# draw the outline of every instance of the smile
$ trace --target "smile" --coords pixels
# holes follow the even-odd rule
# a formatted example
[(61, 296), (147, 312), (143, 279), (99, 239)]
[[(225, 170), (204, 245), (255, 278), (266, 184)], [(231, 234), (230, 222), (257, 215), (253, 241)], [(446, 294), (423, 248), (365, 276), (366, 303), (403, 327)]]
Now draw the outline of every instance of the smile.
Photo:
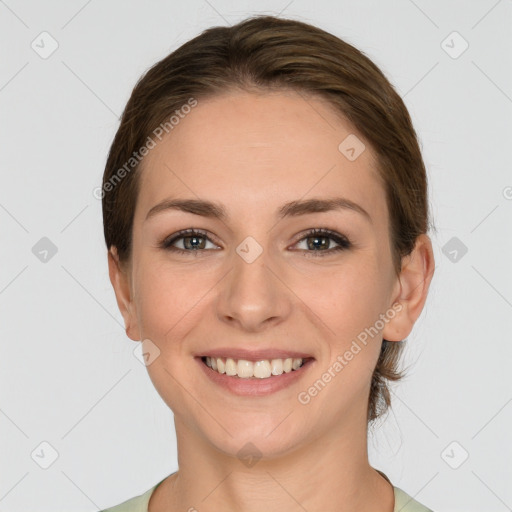
[(261, 397), (270, 395), (290, 387), (304, 379), (316, 361), (313, 357), (297, 358), (287, 357), (283, 358), (261, 359), (259, 357), (252, 361), (245, 359), (238, 359), (227, 357), (200, 356), (194, 358), (198, 363), (201, 370), (210, 382), (234, 395), (249, 397)]
[(302, 358), (266, 359), (255, 361), (251, 361), (243, 359), (225, 358), (205, 356), (201, 359), (207, 366), (220, 374), (246, 379), (251, 378), (265, 379), (298, 370), (308, 360)]

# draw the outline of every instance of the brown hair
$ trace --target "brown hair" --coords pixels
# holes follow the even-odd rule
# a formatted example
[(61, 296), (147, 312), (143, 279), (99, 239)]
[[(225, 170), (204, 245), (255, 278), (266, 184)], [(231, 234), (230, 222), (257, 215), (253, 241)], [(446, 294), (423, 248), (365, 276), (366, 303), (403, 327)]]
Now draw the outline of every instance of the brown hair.
[[(161, 126), (171, 129), (170, 117), (199, 99), (221, 94), (234, 89), (263, 92), (283, 88), (327, 99), (337, 113), (350, 122), (375, 152), (378, 172), (385, 190), (390, 222), (389, 234), (396, 274), (401, 270), (401, 259), (413, 250), (417, 237), (429, 229), (429, 212), (427, 196), (427, 176), (418, 141), (406, 106), (379, 68), (358, 49), (329, 33), (303, 22), (267, 16), (254, 16), (230, 27), (215, 27), (207, 29), (154, 65), (139, 79), (123, 112), (121, 122), (110, 149), (103, 177), (102, 198), (104, 233), (107, 248), (116, 247), (121, 263), (130, 260), (133, 218), (138, 194), (141, 155)], [(398, 381), (403, 375), (397, 367), (404, 342), (383, 341), (381, 351), (372, 379), (368, 407), (368, 423), (387, 411), (390, 404), (390, 392), (386, 381)]]

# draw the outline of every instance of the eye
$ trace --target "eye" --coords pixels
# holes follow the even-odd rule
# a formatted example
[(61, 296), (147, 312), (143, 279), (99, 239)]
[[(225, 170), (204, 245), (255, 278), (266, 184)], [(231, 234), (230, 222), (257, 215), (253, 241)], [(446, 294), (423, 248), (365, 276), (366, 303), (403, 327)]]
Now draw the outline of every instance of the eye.
[[(304, 251), (306, 256), (322, 256), (332, 254), (338, 251), (349, 249), (352, 245), (350, 241), (343, 235), (323, 228), (315, 228), (304, 233), (302, 237), (295, 245), (306, 243), (306, 247), (298, 249)], [(165, 238), (158, 244), (160, 248), (180, 254), (193, 254), (198, 257), (202, 251), (213, 248), (206, 245), (209, 243), (214, 247), (218, 247), (211, 241), (206, 232), (191, 228), (179, 232)], [(334, 247), (330, 247), (332, 241), (337, 245)]]
[[(329, 230), (321, 228), (315, 228), (306, 232), (303, 237), (299, 240), (298, 244), (305, 243), (305, 248), (300, 248), (298, 249), (306, 251), (306, 256), (315, 256), (313, 257), (328, 255), (338, 251), (349, 249), (352, 245), (350, 241), (345, 236)], [(331, 241), (333, 241), (339, 245), (329, 248)]]
[[(184, 230), (174, 234), (166, 238), (159, 243), (160, 248), (178, 253), (185, 254), (194, 253), (195, 256), (198, 256), (202, 250), (209, 249), (206, 245), (208, 241), (211, 245), (215, 245), (209, 238), (206, 233), (200, 230), (196, 230), (191, 228), (191, 229)], [(181, 244), (181, 248), (174, 245), (178, 243)]]

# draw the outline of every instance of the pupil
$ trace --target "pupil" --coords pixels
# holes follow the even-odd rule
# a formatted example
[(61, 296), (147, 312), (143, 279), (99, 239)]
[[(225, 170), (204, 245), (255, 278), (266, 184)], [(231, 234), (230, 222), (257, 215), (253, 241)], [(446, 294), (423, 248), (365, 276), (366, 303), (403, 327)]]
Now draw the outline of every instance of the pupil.
[[(328, 246), (328, 243), (326, 243), (326, 237), (311, 237), (314, 243), (310, 244), (310, 248), (315, 248), (315, 249), (320, 247), (320, 248)], [(317, 244), (319, 240), (321, 240), (320, 245), (321, 246), (315, 245)]]
[[(192, 244), (191, 248), (193, 249), (197, 249), (198, 247), (198, 246), (202, 244), (199, 242), (200, 243), (196, 242), (202, 237), (198, 237), (194, 236), (192, 237), (187, 237), (186, 239), (190, 245), (191, 244)], [(199, 248), (203, 248), (201, 247), (199, 247)]]

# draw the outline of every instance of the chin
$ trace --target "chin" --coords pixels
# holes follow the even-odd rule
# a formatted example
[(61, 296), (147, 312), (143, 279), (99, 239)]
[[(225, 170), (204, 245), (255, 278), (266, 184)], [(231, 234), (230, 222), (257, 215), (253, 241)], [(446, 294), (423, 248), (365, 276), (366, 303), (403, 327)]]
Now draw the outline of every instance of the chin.
[(246, 415), (245, 419), (231, 419), (226, 427), (229, 434), (218, 424), (215, 428), (210, 421), (204, 426), (203, 435), (215, 448), (229, 457), (237, 458), (248, 467), (251, 467), (252, 461), (277, 458), (282, 457), (296, 449), (305, 442), (304, 432), (296, 432), (287, 421), (282, 422), (285, 416), (281, 415), (277, 421), (268, 415), (264, 418), (254, 413)]

